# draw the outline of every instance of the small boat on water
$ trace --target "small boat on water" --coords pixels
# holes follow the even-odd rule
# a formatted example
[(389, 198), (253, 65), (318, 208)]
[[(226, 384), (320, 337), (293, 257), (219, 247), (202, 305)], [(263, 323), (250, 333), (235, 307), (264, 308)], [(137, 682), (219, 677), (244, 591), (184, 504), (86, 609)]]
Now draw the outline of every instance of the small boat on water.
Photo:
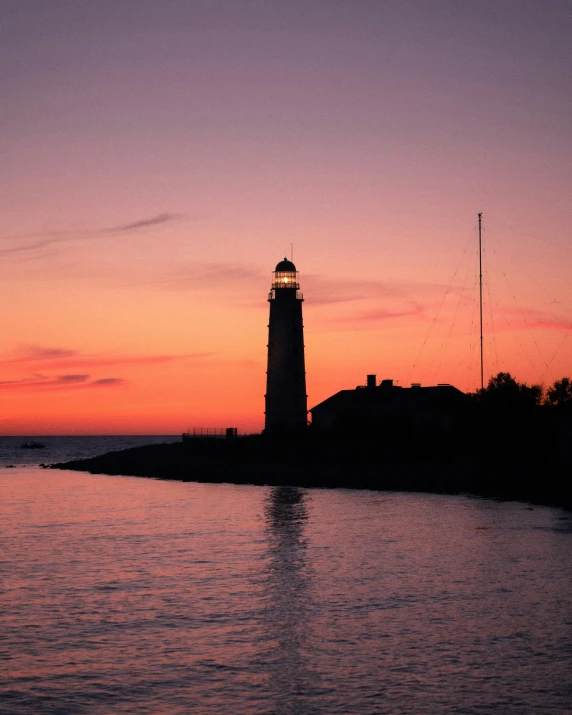
[(45, 445), (39, 442), (31, 441), (29, 442), (25, 442), (20, 445), (20, 448), (25, 449), (41, 449), (45, 448)]

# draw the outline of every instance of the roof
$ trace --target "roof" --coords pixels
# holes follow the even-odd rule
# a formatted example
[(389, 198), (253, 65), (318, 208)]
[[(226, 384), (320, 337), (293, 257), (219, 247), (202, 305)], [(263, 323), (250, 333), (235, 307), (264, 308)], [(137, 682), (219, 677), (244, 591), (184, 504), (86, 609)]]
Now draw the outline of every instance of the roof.
[(367, 411), (378, 408), (389, 408), (406, 409), (427, 407), (431, 408), (450, 407), (461, 404), (466, 398), (465, 393), (450, 385), (441, 385), (437, 386), (403, 388), (398, 386), (392, 386), (387, 389), (380, 387), (371, 388), (363, 387), (352, 390), (342, 390), (310, 409), (310, 412), (360, 410)]
[(286, 258), (276, 265), (275, 272), (296, 272), (296, 268), (294, 264)]

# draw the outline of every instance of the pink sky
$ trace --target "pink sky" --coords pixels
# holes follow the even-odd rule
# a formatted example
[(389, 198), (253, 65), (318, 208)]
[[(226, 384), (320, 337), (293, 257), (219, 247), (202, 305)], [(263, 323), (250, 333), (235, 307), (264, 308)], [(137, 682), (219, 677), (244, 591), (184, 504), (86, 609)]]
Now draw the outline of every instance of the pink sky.
[(5, 10), (1, 29), (0, 301), (0, 434), (180, 432), (189, 426), (237, 426), (246, 432), (262, 428), (270, 271), (292, 245), (303, 289), (308, 392), (310, 407), (340, 389), (355, 387), (371, 372), (401, 382), (450, 382), (464, 390), (475, 390), (479, 380), (476, 272), (478, 211), (483, 211), (485, 255), (485, 375), (507, 369), (519, 380), (548, 383), (572, 372), (570, 209), (572, 174), (572, 10), (566, 0), (481, 3), (317, 0), (313, 3), (193, 1), (97, 2), (21, 0)]

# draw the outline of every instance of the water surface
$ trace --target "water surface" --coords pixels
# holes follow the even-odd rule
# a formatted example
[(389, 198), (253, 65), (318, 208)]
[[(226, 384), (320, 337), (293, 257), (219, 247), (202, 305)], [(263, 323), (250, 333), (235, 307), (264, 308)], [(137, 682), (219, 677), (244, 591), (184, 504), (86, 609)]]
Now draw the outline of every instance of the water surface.
[(0, 617), (1, 631), (0, 713), (216, 713), (267, 714), (408, 713), (441, 715), (445, 713), (570, 713), (572, 708), (572, 520), (561, 510), (451, 496), (181, 483), (26, 468), (1, 469)]

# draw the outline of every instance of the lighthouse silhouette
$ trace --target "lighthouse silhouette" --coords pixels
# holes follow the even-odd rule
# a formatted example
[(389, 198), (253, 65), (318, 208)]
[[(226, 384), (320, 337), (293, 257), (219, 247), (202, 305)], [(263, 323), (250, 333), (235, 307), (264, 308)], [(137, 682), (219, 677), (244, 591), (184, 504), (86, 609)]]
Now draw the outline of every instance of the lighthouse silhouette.
[(298, 273), (294, 264), (286, 258), (277, 264), (273, 276), (271, 289), (268, 299), (270, 304), (267, 381), (265, 400), (265, 433), (289, 433), (303, 431), (307, 426), (307, 406), (302, 311), (303, 296), (299, 291)]

